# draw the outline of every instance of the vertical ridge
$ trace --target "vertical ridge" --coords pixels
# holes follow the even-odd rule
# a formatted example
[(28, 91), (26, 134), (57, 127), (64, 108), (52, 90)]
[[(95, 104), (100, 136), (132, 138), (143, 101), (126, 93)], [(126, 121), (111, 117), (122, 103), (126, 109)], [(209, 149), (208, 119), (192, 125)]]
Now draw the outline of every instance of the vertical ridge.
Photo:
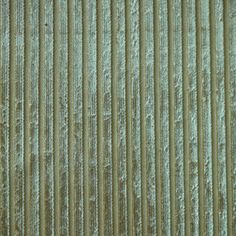
[(118, 0), (116, 4), (116, 12), (117, 42), (117, 77), (117, 124), (117, 133), (118, 155), (118, 178), (119, 182), (118, 189), (119, 213), (119, 234), (127, 234), (128, 226), (127, 209), (128, 211), (127, 186), (127, 160), (126, 131), (126, 95), (125, 91), (126, 63), (125, 50), (126, 46), (125, 29), (126, 31), (125, 12), (125, 0)]
[(75, 123), (73, 133), (75, 141), (73, 156), (74, 154), (74, 162), (73, 173), (75, 181), (74, 184), (75, 210), (74, 208), (75, 222), (75, 235), (80, 235), (84, 234), (84, 208), (83, 210), (84, 202), (84, 167), (83, 165), (84, 161), (83, 138), (84, 131), (83, 128), (83, 65), (83, 43), (82, 12), (82, 1), (74, 1), (74, 5), (73, 10), (74, 14), (73, 35), (73, 55), (69, 55), (73, 57), (73, 90), (74, 104), (73, 111)]
[(212, 172), (213, 168), (212, 157), (212, 123), (211, 98), (212, 94), (211, 85), (211, 78), (212, 74), (211, 67), (211, 54), (210, 50), (211, 46), (210, 41), (210, 10), (209, 1), (201, 1), (201, 48), (201, 59), (202, 61), (200, 74), (202, 78), (202, 96), (201, 101), (203, 121), (203, 147), (204, 166), (203, 168), (204, 172), (203, 176), (204, 184), (204, 203), (203, 207), (205, 214), (204, 222), (205, 232), (212, 235), (214, 226), (213, 219), (213, 208), (214, 210), (213, 201), (213, 179)]
[(162, 233), (167, 235), (171, 235), (171, 214), (172, 210), (171, 205), (171, 189), (170, 185), (171, 181), (170, 168), (170, 148), (170, 129), (169, 131), (170, 124), (169, 113), (170, 109), (169, 90), (170, 82), (168, 78), (169, 76), (169, 52), (168, 48), (169, 42), (169, 33), (168, 22), (169, 18), (168, 11), (168, 1), (162, 0), (160, 2), (159, 20), (160, 18), (160, 58), (163, 58), (160, 62), (160, 80), (161, 96), (160, 100), (161, 104), (161, 115), (160, 119), (161, 125), (161, 158), (161, 166), (164, 168), (161, 172), (161, 186), (163, 190), (161, 197), (162, 205), (161, 209), (162, 215)]
[(139, 0), (131, 0), (130, 3), (131, 4), (130, 9), (130, 41), (130, 74), (132, 79), (131, 84), (131, 94), (132, 122), (132, 130), (131, 128), (132, 136), (132, 189), (133, 207), (132, 211), (133, 219), (133, 234), (138, 235), (142, 234), (142, 215), (141, 182), (141, 155), (140, 148), (141, 150), (140, 139), (141, 141), (140, 128), (140, 74), (139, 66), (140, 62), (140, 47), (139, 43), (140, 39), (139, 8)]
[(162, 233), (162, 217), (161, 204), (162, 206), (161, 197), (162, 194), (161, 177), (161, 134), (160, 136), (161, 130), (161, 120), (160, 122), (161, 116), (160, 112), (161, 108), (161, 104), (160, 97), (161, 99), (160, 78), (160, 67), (161, 69), (160, 62), (160, 21), (158, 17), (158, 14), (160, 6), (160, 1), (158, 0), (154, 0), (153, 3), (153, 8), (154, 16), (153, 14), (154, 36), (154, 85), (155, 109), (155, 145), (156, 170), (156, 222), (157, 232), (156, 230), (157, 235), (161, 235)]
[(112, 159), (112, 107), (111, 84), (111, 24), (111, 10), (110, 8), (111, 4), (111, 0), (103, 0), (102, 16), (103, 18), (103, 29), (102, 33), (103, 35), (102, 46), (103, 68), (102, 73), (103, 81), (102, 79), (103, 85), (103, 93), (104, 91), (103, 98), (103, 129), (104, 141), (103, 145), (104, 151), (103, 173), (104, 189), (104, 222), (104, 235), (112, 235), (113, 229), (113, 207), (112, 203), (113, 199), (112, 192), (113, 187), (112, 184), (112, 176), (113, 172)]
[(148, 234), (156, 234), (156, 188), (156, 180), (155, 176), (156, 172), (155, 163), (156, 165), (155, 152), (155, 129), (154, 131), (155, 123), (155, 117), (154, 78), (154, 43), (153, 8), (153, 0), (147, 0), (145, 6), (144, 10), (145, 34), (145, 61), (145, 81), (146, 79), (145, 88), (145, 119), (146, 139), (145, 143), (146, 153), (146, 169), (143, 171), (146, 171), (147, 183), (147, 196), (146, 194), (147, 202), (147, 216)]
[(140, 62), (139, 66), (140, 72), (140, 109), (141, 115), (140, 120), (141, 124), (140, 124), (141, 146), (141, 181), (142, 191), (141, 195), (142, 201), (142, 233), (143, 235), (147, 235), (147, 220), (148, 222), (147, 215), (147, 182), (146, 184), (147, 179), (146, 172), (147, 168), (146, 157), (146, 144), (145, 146), (146, 140), (146, 125), (145, 120), (146, 116), (145, 111), (145, 76), (146, 72), (145, 67), (146, 60), (145, 59), (145, 26), (144, 22), (145, 18), (145, 11), (144, 13), (145, 5), (145, 1), (139, 1), (139, 10), (140, 38), (140, 42), (139, 40), (140, 48)]
[(172, 11), (173, 5), (172, 0), (170, 0), (167, 5), (168, 9), (168, 56), (169, 54), (168, 61), (168, 69), (169, 91), (169, 129), (170, 155), (169, 154), (170, 161), (169, 159), (170, 165), (170, 192), (171, 198), (170, 202), (171, 206), (171, 234), (176, 234), (176, 220), (175, 218), (176, 214), (175, 193), (176, 189), (175, 168), (175, 152), (174, 141), (175, 143), (174, 136), (176, 135), (173, 135), (175, 129), (174, 120), (175, 118), (173, 113), (174, 111), (174, 94), (173, 87), (174, 89), (173, 72), (174, 74), (173, 69), (172, 63), (173, 57), (173, 31), (172, 33), (173, 21)]
[(88, 38), (88, 79), (88, 118), (87, 116), (88, 122), (88, 144), (89, 148), (88, 153), (88, 172), (89, 178), (87, 183), (89, 186), (89, 213), (90, 217), (89, 226), (89, 234), (97, 234), (98, 230), (98, 189), (97, 180), (98, 172), (97, 165), (98, 161), (97, 150), (97, 90), (96, 92), (97, 87), (96, 74), (97, 76), (96, 65), (96, 57), (97, 59), (96, 50), (97, 35), (96, 32), (96, 19), (97, 15), (96, 10), (96, 4), (93, 0), (89, 0), (88, 3)]
[(70, 223), (69, 212), (69, 155), (68, 151), (69, 147), (69, 117), (68, 113), (69, 109), (69, 103), (68, 92), (69, 86), (68, 61), (68, 29), (69, 31), (68, 22), (68, 1), (61, 0), (59, 8), (60, 10), (60, 68), (60, 101), (60, 119), (60, 156), (59, 154), (60, 160), (60, 166), (59, 170), (60, 182), (60, 191), (61, 211), (60, 215), (61, 235), (69, 235), (70, 232), (69, 227)]
[(54, 49), (55, 45), (54, 40), (54, 21), (55, 19), (53, 7), (53, 1), (47, 0), (45, 2), (45, 9), (44, 7), (45, 15), (43, 25), (45, 35), (44, 39), (45, 47), (43, 47), (45, 57), (44, 64), (41, 66), (45, 67), (45, 72), (43, 82), (43, 96), (45, 100), (45, 122), (44, 131), (45, 137), (44, 142), (45, 148), (43, 153), (44, 167), (43, 165), (44, 170), (45, 195), (45, 216), (44, 214), (45, 222), (45, 234), (53, 234), (55, 230), (55, 216), (54, 199), (56, 195), (55, 190), (55, 183), (54, 179), (55, 173), (55, 161), (56, 155), (55, 151), (56, 149), (54, 139), (55, 131), (54, 133), (55, 125), (54, 121), (55, 119), (55, 114), (54, 105), (55, 101), (54, 78), (54, 61), (55, 53)]
[(103, 116), (104, 112), (103, 107), (104, 102), (103, 95), (103, 90), (104, 92), (102, 81), (103, 83), (103, 57), (102, 53), (103, 43), (103, 34), (102, 36), (103, 31), (102, 12), (103, 2), (98, 0), (96, 3), (97, 13), (97, 26), (96, 24), (97, 32), (97, 56), (96, 60), (97, 66), (97, 118), (97, 133), (98, 131), (97, 140), (98, 165), (98, 192), (99, 210), (98, 208), (99, 214), (99, 218), (98, 223), (99, 227), (98, 231), (100, 235), (104, 235), (105, 228), (104, 221), (104, 211), (105, 213), (104, 204), (104, 196), (103, 194), (104, 190), (103, 177), (104, 155), (103, 156), (104, 151), (103, 146), (104, 148), (103, 132), (104, 128), (103, 121)]
[(88, 7), (86, 3), (86, 0), (82, 0), (82, 33), (83, 31), (82, 40), (82, 51), (83, 57), (82, 61), (83, 65), (83, 69), (82, 73), (83, 79), (82, 83), (83, 91), (83, 141), (84, 161), (83, 165), (84, 171), (84, 180), (83, 184), (84, 190), (84, 234), (88, 236), (89, 230), (89, 190), (87, 185), (89, 176), (88, 175), (88, 142), (88, 109), (87, 111), (88, 105), (88, 95), (87, 97), (88, 89), (88, 54), (87, 50), (88, 46), (88, 24), (87, 26), (88, 18)]
[(173, 111), (174, 113), (174, 132), (175, 164), (175, 171), (173, 174), (175, 175), (176, 187), (175, 185), (176, 191), (175, 201), (176, 207), (176, 232), (179, 234), (184, 234), (185, 226), (185, 210), (184, 179), (184, 145), (183, 122), (184, 118), (183, 117), (183, 65), (182, 58), (183, 60), (182, 37), (182, 30), (181, 0), (174, 0), (173, 3), (173, 7), (172, 11), (173, 17), (173, 51), (173, 59), (172, 63), (173, 69), (173, 81), (174, 103)]
[(200, 235), (204, 234), (205, 230), (204, 229), (205, 222), (204, 221), (205, 217), (204, 208), (204, 201), (205, 203), (204, 194), (204, 163), (203, 134), (202, 129), (203, 131), (203, 118), (202, 120), (203, 114), (202, 115), (203, 110), (201, 104), (203, 93), (202, 88), (203, 80), (202, 82), (201, 69), (202, 64), (201, 51), (201, 43), (202, 39), (201, 34), (201, 8), (200, 1), (195, 1), (196, 5), (196, 54), (197, 86), (197, 119), (198, 141), (197, 139), (198, 145), (198, 160), (199, 182), (199, 231)]
[(111, 74), (112, 82), (111, 80), (112, 100), (112, 152), (113, 164), (112, 162), (113, 170), (113, 194), (112, 192), (113, 198), (113, 225), (114, 235), (117, 236), (119, 235), (119, 204), (117, 195), (118, 191), (118, 142), (117, 138), (118, 126), (117, 115), (118, 117), (117, 106), (117, 90), (116, 92), (117, 84), (117, 61), (116, 57), (117, 53), (117, 27), (116, 22), (115, 20), (117, 16), (116, 11), (116, 6), (114, 2), (115, 1), (111, 1), (111, 54), (112, 52), (111, 59)]
[(126, 149), (127, 169), (127, 200), (128, 230), (128, 235), (132, 235), (133, 233), (133, 219), (132, 208), (133, 210), (132, 183), (132, 149), (133, 146), (132, 141), (132, 135), (131, 131), (132, 127), (132, 110), (131, 97), (132, 93), (131, 86), (132, 80), (130, 68), (131, 64), (130, 57), (130, 51), (131, 47), (130, 43), (131, 37), (131, 29), (130, 4), (131, 4), (129, 0), (125, 0), (125, 31), (126, 43), (125, 54), (126, 62), (125, 69), (126, 67), (125, 75), (126, 79), (125, 80), (125, 86), (126, 108), (126, 143), (127, 151)]
[(184, 147), (184, 184), (185, 206), (185, 233), (189, 236), (191, 232), (190, 223), (191, 218), (190, 217), (190, 170), (189, 166), (190, 160), (190, 154), (189, 139), (190, 141), (189, 132), (189, 86), (190, 86), (188, 78), (188, 51), (187, 53), (188, 40), (187, 35), (188, 31), (188, 18), (186, 6), (187, 6), (187, 2), (184, 0), (181, 1), (182, 27), (182, 46), (183, 54), (182, 52), (183, 81), (183, 119), (184, 141), (183, 139)]
[(14, 213), (14, 188), (13, 163), (14, 165), (13, 159), (14, 151), (13, 153), (12, 147), (14, 146), (14, 142), (13, 138), (14, 134), (14, 126), (12, 121), (15, 119), (14, 105), (15, 89), (15, 84), (13, 80), (15, 76), (15, 68), (16, 64), (14, 55), (15, 55), (16, 50), (15, 45), (15, 40), (16, 28), (14, 23), (15, 11), (16, 6), (14, 0), (9, 1), (9, 18), (10, 24), (10, 40), (9, 44), (10, 50), (10, 56), (9, 61), (10, 59), (9, 70), (9, 82), (10, 80), (9, 89), (9, 117), (11, 117), (9, 120), (9, 141), (10, 145), (9, 150), (10, 150), (9, 157), (9, 170), (10, 174), (9, 178), (10, 188), (9, 196), (10, 216), (10, 235), (13, 235), (14, 233), (15, 218)]
[(59, 117), (60, 109), (59, 105), (60, 93), (60, 46), (60, 20), (59, 16), (60, 12), (60, 1), (54, 1), (53, 4), (53, 13), (54, 17), (53, 22), (53, 43), (54, 41), (53, 49), (54, 53), (53, 54), (53, 92), (54, 96), (53, 103), (53, 109), (54, 115), (53, 122), (54, 126), (53, 129), (54, 163), (54, 194), (55, 192), (54, 199), (54, 210), (55, 212), (54, 217), (55, 223), (54, 234), (57, 235), (61, 234), (60, 215), (61, 204), (60, 197), (60, 180), (59, 182), (60, 176), (60, 121)]
[(213, 187), (213, 217), (214, 231), (214, 235), (219, 235), (219, 219), (218, 214), (219, 210), (218, 205), (218, 170), (218, 162), (217, 164), (218, 154), (217, 141), (218, 137), (217, 126), (217, 105), (215, 99), (217, 95), (216, 68), (216, 52), (215, 54), (216, 46), (215, 37), (216, 33), (215, 24), (215, 0), (209, 1), (210, 5), (209, 4), (210, 24), (210, 55), (211, 77), (211, 97), (212, 127), (212, 165)]

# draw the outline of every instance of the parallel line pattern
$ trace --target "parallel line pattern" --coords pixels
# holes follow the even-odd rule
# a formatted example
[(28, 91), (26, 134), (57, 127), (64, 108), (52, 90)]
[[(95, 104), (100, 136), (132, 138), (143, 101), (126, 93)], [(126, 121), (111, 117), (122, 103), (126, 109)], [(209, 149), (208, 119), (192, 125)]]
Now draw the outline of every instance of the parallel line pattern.
[(0, 235), (71, 235), (230, 235), (236, 235), (236, 1), (222, 0), (26, 0), (0, 0)]

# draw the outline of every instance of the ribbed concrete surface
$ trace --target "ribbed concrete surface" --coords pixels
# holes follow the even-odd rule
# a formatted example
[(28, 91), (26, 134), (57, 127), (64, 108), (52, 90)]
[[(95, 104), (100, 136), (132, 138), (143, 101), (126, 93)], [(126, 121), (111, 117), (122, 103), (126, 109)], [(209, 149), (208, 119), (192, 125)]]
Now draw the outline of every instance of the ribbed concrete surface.
[(145, 235), (236, 235), (236, 0), (41, 0), (0, 0), (0, 191), (0, 236), (36, 235)]

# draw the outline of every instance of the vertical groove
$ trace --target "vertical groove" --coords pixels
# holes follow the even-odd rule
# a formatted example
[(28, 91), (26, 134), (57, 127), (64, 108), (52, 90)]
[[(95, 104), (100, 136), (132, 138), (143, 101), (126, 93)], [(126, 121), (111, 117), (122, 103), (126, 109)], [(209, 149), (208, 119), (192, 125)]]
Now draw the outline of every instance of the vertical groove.
[(188, 170), (188, 176), (185, 176), (188, 178), (189, 186), (188, 195), (189, 193), (189, 230), (192, 234), (197, 235), (199, 234), (199, 188), (198, 155), (198, 142), (197, 119), (197, 79), (198, 81), (197, 72), (197, 66), (196, 62), (197, 56), (197, 51), (196, 22), (196, 7), (195, 0), (189, 1), (189, 6), (186, 10), (186, 21), (187, 19), (186, 28), (186, 58), (184, 64), (184, 66), (186, 62), (186, 80), (189, 81), (187, 90), (188, 96), (188, 105), (186, 108), (185, 112), (190, 114), (187, 115), (188, 119), (188, 137), (186, 141), (189, 143), (188, 151), (189, 159), (186, 163)]
[(231, 130), (231, 118), (230, 101), (231, 103), (230, 94), (230, 66), (229, 49), (230, 51), (229, 42), (229, 9), (229, 5), (228, 1), (223, 1), (223, 11), (224, 33), (224, 64), (225, 70), (224, 74), (225, 80), (224, 79), (225, 93), (225, 116), (226, 138), (226, 154), (227, 186), (227, 215), (228, 223), (227, 227), (228, 231), (228, 235), (233, 235), (233, 200), (232, 187), (233, 189), (232, 180), (232, 154), (231, 139), (232, 135)]
[(202, 235), (205, 233), (205, 226), (204, 218), (205, 220), (204, 207), (204, 201), (205, 203), (204, 194), (204, 159), (203, 138), (203, 112), (202, 105), (201, 103), (203, 94), (202, 87), (203, 81), (202, 83), (202, 78), (201, 74), (202, 66), (201, 43), (202, 39), (201, 34), (201, 6), (200, 1), (196, 1), (196, 38), (197, 36), (196, 43), (196, 56), (197, 78), (197, 111), (198, 117), (197, 115), (198, 144), (198, 160), (199, 182), (199, 234)]
[(98, 131), (97, 140), (98, 165), (98, 186), (99, 210), (98, 208), (99, 214), (99, 220), (98, 224), (99, 226), (99, 230), (98, 228), (99, 235), (104, 235), (104, 227), (105, 229), (104, 218), (105, 209), (104, 206), (104, 197), (103, 193), (104, 193), (103, 175), (104, 157), (104, 145), (103, 136), (104, 136), (103, 132), (104, 128), (103, 121), (103, 112), (104, 114), (103, 106), (104, 102), (103, 95), (103, 59), (102, 51), (103, 47), (103, 37), (102, 33), (103, 33), (102, 10), (103, 5), (101, 0), (98, 0), (96, 4), (97, 4), (96, 9), (97, 7), (97, 56), (96, 60), (97, 64), (97, 104), (97, 133)]
[(183, 118), (184, 140), (184, 184), (185, 206), (185, 231), (186, 235), (190, 235), (191, 233), (190, 222), (190, 188), (190, 173), (189, 166), (190, 160), (189, 139), (190, 141), (189, 132), (189, 90), (188, 67), (188, 51), (187, 53), (188, 45), (188, 37), (187, 39), (188, 25), (187, 4), (186, 0), (182, 0), (181, 2), (182, 10), (182, 38), (183, 36), (182, 45), (182, 49), (183, 51), (182, 56), (183, 64), (182, 62), (183, 70), (183, 91), (184, 89), (183, 98)]
[(14, 105), (15, 105), (14, 99), (15, 97), (15, 84), (14, 82), (16, 62), (15, 61), (16, 50), (15, 45), (15, 40), (16, 28), (14, 23), (15, 19), (15, 12), (16, 4), (15, 6), (16, 1), (14, 0), (9, 1), (9, 5), (10, 11), (9, 9), (10, 17), (10, 64), (9, 69), (10, 73), (9, 98), (9, 108), (10, 112), (9, 117), (10, 117), (9, 122), (10, 131), (9, 135), (10, 147), (9, 167), (10, 175), (10, 207), (10, 235), (14, 235), (15, 234), (14, 225), (15, 227), (14, 200), (15, 195), (14, 192), (14, 172), (13, 174), (14, 168), (13, 169), (14, 162), (13, 160), (14, 156), (14, 151), (12, 147), (14, 147), (14, 127), (13, 122), (15, 119)]
[(174, 93), (174, 83), (173, 78), (174, 74), (173, 67), (172, 62), (173, 64), (173, 42), (174, 44), (173, 37), (173, 19), (172, 10), (173, 6), (172, 4), (172, 0), (171, 0), (169, 1), (168, 2), (168, 51), (169, 55), (168, 60), (168, 69), (169, 91), (169, 131), (170, 153), (170, 188), (171, 202), (170, 200), (171, 208), (171, 234), (174, 235), (176, 234), (176, 218), (175, 220), (176, 212), (176, 206), (175, 202), (176, 196), (175, 192), (176, 190), (175, 167), (175, 135), (174, 112), (175, 108)]
[(141, 123), (140, 127), (141, 143), (141, 180), (142, 192), (141, 196), (142, 200), (142, 233), (143, 235), (147, 235), (147, 220), (148, 222), (147, 213), (147, 177), (146, 173), (147, 169), (146, 156), (146, 124), (145, 120), (146, 116), (145, 111), (145, 84), (146, 86), (145, 79), (146, 75), (145, 64), (146, 63), (145, 56), (145, 23), (144, 25), (145, 17), (145, 1), (140, 0), (139, 3), (139, 10), (140, 38), (140, 42), (139, 40), (140, 48), (140, 65), (139, 63), (140, 69), (140, 101)]
[(88, 24), (87, 26), (88, 20), (88, 8), (86, 1), (87, 2), (88, 1), (84, 0), (82, 2), (82, 51), (83, 57), (82, 61), (83, 65), (82, 72), (83, 82), (82, 80), (83, 94), (83, 139), (84, 161), (83, 165), (84, 171), (84, 183), (83, 181), (84, 189), (84, 234), (87, 235), (89, 234), (89, 224), (90, 220), (89, 211), (89, 188), (87, 185), (88, 181), (89, 183), (88, 168), (88, 156), (89, 152), (88, 145), (88, 95), (88, 76), (89, 78), (88, 71)]
[(42, 99), (43, 95), (43, 83), (44, 75), (45, 73), (43, 63), (44, 65), (44, 46), (45, 48), (44, 39), (44, 22), (45, 21), (41, 20), (45, 18), (44, 9), (44, 4), (45, 4), (44, 0), (39, 1), (39, 19), (41, 19), (39, 22), (39, 146), (40, 168), (40, 197), (39, 195), (40, 201), (40, 210), (39, 215), (40, 221), (39, 219), (40, 224), (39, 235), (45, 235), (46, 228), (45, 225), (45, 206), (44, 202), (45, 190), (45, 184), (44, 179), (45, 181), (44, 175), (45, 177), (44, 166), (44, 139), (43, 141), (44, 133), (44, 118), (43, 114), (45, 114), (44, 109), (44, 103), (43, 105), (44, 100)]
[(131, 48), (130, 44), (131, 36), (130, 32), (131, 28), (131, 24), (130, 19), (131, 21), (130, 13), (131, 9), (130, 8), (130, 2), (131, 1), (127, 0), (125, 2), (125, 28), (126, 46), (125, 50), (126, 64), (125, 66), (126, 70), (125, 74), (126, 79), (125, 84), (126, 92), (125, 90), (126, 104), (126, 145), (127, 151), (126, 149), (127, 169), (127, 198), (128, 224), (128, 235), (133, 235), (133, 216), (132, 211), (133, 207), (132, 188), (132, 147), (133, 147), (132, 142), (132, 135), (131, 131), (132, 127), (132, 103), (131, 105), (132, 100), (131, 95), (132, 95), (131, 86), (132, 79), (130, 69), (130, 52)]
[(210, 2), (209, 0), (210, 6), (209, 10), (210, 16), (210, 55), (211, 77), (211, 101), (212, 123), (212, 165), (213, 187), (213, 217), (214, 231), (214, 235), (219, 235), (219, 224), (218, 211), (219, 213), (218, 204), (218, 164), (217, 166), (218, 157), (217, 138), (218, 140), (217, 123), (217, 106), (215, 98), (217, 97), (217, 93), (216, 70), (216, 46), (215, 37), (216, 33), (215, 24), (215, 0), (211, 0)]
[(117, 53), (117, 29), (116, 20), (117, 16), (116, 11), (116, 6), (114, 1), (111, 1), (111, 38), (111, 54), (112, 52), (111, 61), (111, 70), (112, 82), (111, 86), (112, 94), (112, 152), (113, 164), (112, 162), (113, 170), (113, 194), (112, 192), (113, 198), (113, 234), (116, 236), (120, 235), (119, 234), (119, 214), (118, 191), (118, 146), (117, 141), (118, 123), (117, 118), (118, 114), (117, 109), (117, 90), (116, 92), (117, 86), (117, 57), (116, 59)]
[(15, 58), (16, 51), (15, 44), (15, 40), (16, 28), (14, 23), (15, 19), (15, 10), (16, 6), (15, 5), (16, 1), (15, 0), (11, 0), (9, 3), (10, 23), (10, 64), (9, 68), (10, 74), (9, 79), (10, 83), (9, 88), (9, 118), (10, 116), (9, 123), (10, 130), (9, 133), (10, 150), (9, 163), (9, 170), (10, 174), (9, 178), (10, 188), (9, 196), (10, 200), (9, 204), (10, 208), (10, 235), (14, 235), (15, 231), (14, 228), (15, 224), (14, 203), (14, 176), (13, 172), (14, 170), (13, 166), (14, 162), (13, 160), (14, 152), (12, 148), (13, 146), (14, 148), (14, 127), (13, 122), (15, 119), (14, 105), (15, 105), (14, 99), (15, 97), (15, 82), (14, 84), (15, 70), (16, 65)]
[(30, 5), (29, 1), (24, 1), (25, 7), (24, 23), (25, 27), (24, 36), (25, 44), (24, 51), (25, 59), (24, 63), (25, 73), (25, 84), (27, 84), (30, 86), (25, 87), (24, 98), (24, 109), (25, 117), (24, 121), (25, 135), (24, 141), (25, 151), (24, 156), (25, 154), (25, 165), (24, 167), (26, 172), (24, 181), (25, 183), (25, 187), (24, 191), (25, 195), (25, 199), (26, 203), (24, 207), (25, 207), (25, 234), (29, 236), (29, 228), (30, 210), (32, 206), (28, 207), (27, 206), (31, 205), (30, 188), (30, 182), (31, 178), (30, 174), (31, 170), (30, 169), (31, 164), (30, 143), (29, 145), (30, 137), (30, 122), (31, 124), (30, 117), (30, 108), (28, 104), (31, 103), (30, 98), (31, 89), (30, 82), (31, 73), (30, 68), (30, 49), (31, 45), (30, 34)]
[(74, 159), (74, 144), (75, 146), (74, 133), (75, 127), (74, 122), (75, 124), (74, 117), (74, 86), (73, 81), (74, 75), (74, 71), (73, 64), (74, 66), (73, 49), (73, 45), (74, 33), (73, 29), (74, 21), (73, 12), (74, 0), (70, 0), (69, 2), (68, 0), (68, 10), (67, 14), (68, 24), (68, 60), (67, 58), (68, 64), (68, 89), (67, 93), (68, 99), (68, 153), (69, 167), (68, 171), (69, 179), (69, 235), (73, 236), (76, 234), (75, 229), (75, 192), (74, 188), (75, 180), (74, 174), (75, 168), (74, 169), (75, 164)]
[(162, 218), (161, 203), (162, 205), (161, 198), (162, 193), (161, 182), (161, 151), (160, 153), (161, 147), (161, 121), (160, 123), (161, 116), (160, 112), (161, 108), (161, 104), (160, 100), (161, 96), (160, 91), (160, 78), (159, 80), (160, 74), (160, 37), (160, 28), (159, 24), (160, 24), (158, 16), (159, 16), (159, 12), (160, 2), (159, 0), (154, 0), (153, 3), (153, 9), (154, 15), (153, 17), (154, 35), (154, 82), (155, 112), (155, 147), (156, 169), (156, 205), (157, 203), (156, 210), (156, 215), (157, 235), (161, 235), (162, 233)]

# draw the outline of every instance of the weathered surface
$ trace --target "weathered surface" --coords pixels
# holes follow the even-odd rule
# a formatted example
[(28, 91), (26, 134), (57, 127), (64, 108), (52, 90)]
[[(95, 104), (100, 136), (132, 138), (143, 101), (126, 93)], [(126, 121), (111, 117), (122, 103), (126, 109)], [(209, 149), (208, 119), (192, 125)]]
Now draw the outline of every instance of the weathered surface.
[(236, 39), (236, 2), (223, 0), (96, 0), (0, 0), (0, 235), (154, 235), (236, 235)]

